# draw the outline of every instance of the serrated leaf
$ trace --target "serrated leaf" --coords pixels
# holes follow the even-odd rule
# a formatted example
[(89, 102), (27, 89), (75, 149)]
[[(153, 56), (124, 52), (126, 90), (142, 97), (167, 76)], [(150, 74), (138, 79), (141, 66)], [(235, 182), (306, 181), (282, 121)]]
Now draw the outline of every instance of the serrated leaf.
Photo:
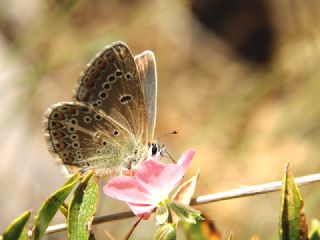
[(308, 239), (308, 231), (307, 227), (304, 207), (303, 200), (301, 196), (300, 192), (295, 182), (292, 174), (289, 168), (289, 164), (287, 164), (284, 175), (282, 184), (281, 201), (281, 208), (280, 217), (281, 215), (280, 224), (280, 240), (297, 240), (297, 239), (301, 240)]
[(68, 218), (67, 220), (68, 224), (67, 232), (68, 230), (68, 240), (87, 240), (90, 236), (91, 226), (94, 215), (96, 211), (98, 195), (98, 186), (95, 178), (93, 174), (89, 172), (89, 174), (85, 176), (75, 191), (69, 205)]
[(25, 227), (30, 217), (31, 213), (30, 211), (27, 211), (14, 220), (7, 228), (3, 234), (2, 236), (2, 240), (26, 240), (27, 238), (27, 233)]
[(63, 185), (63, 187), (58, 190), (49, 197), (42, 205), (39, 211), (37, 216), (35, 218), (33, 231), (33, 238), (34, 240), (38, 240), (42, 238), (45, 233), (47, 228), (55, 215), (70, 193), (79, 180), (80, 176), (81, 175), (77, 174), (73, 176)]
[(191, 224), (186, 222), (183, 222), (182, 226), (187, 240), (206, 240), (208, 239), (213, 240), (219, 240), (221, 239), (221, 235), (219, 231), (217, 229), (213, 221), (206, 219), (202, 219), (204, 220), (197, 220), (195, 224)]
[(312, 222), (311, 226), (310, 239), (311, 240), (320, 240), (320, 224), (318, 220), (314, 219)]

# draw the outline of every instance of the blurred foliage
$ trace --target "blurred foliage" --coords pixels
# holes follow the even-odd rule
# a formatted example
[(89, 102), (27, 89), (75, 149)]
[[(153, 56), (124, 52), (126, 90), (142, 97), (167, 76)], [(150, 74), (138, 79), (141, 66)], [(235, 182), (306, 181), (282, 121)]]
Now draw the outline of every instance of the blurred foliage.
[[(0, 183), (10, 180), (10, 184), (1, 184), (2, 196), (11, 196), (0, 198), (1, 214), (0, 229), (4, 229), (13, 217), (30, 207), (38, 209), (46, 197), (65, 181), (63, 176), (47, 151), (41, 131), (41, 119), (45, 109), (56, 102), (70, 100), (77, 77), (91, 57), (106, 45), (116, 40), (127, 42), (134, 55), (146, 49), (154, 50), (157, 59), (159, 84), (158, 103), (157, 136), (175, 129), (179, 131), (179, 135), (159, 139), (167, 144), (169, 152), (176, 158), (188, 147), (194, 147), (197, 153), (192, 167), (202, 169), (196, 194), (206, 194), (225, 190), (240, 185), (256, 184), (279, 179), (284, 165), (289, 159), (297, 176), (317, 172), (320, 165), (320, 107), (318, 103), (320, 88), (318, 65), (320, 56), (319, 33), (320, 4), (317, 0), (303, 1), (257, 1), (249, 7), (242, 1), (212, 1), (212, 7), (195, 6), (196, 2), (206, 4), (206, 1), (176, 0), (151, 1), (143, 0), (55, 0), (43, 1), (1, 0), (0, 5), (0, 100), (3, 111), (0, 120), (2, 146), (1, 150)], [(230, 201), (207, 205), (202, 208), (224, 233), (234, 230), (238, 239), (246, 239), (258, 232), (261, 239), (277, 237), (278, 195), (274, 193), (266, 196)], [(319, 194), (314, 187), (303, 188), (308, 219), (319, 218)], [(104, 224), (95, 228), (96, 236), (105, 236), (104, 232), (107, 228), (115, 237), (124, 224), (131, 225), (131, 219), (121, 223)], [(98, 214), (103, 214), (126, 209), (124, 205), (101, 198)], [(146, 239), (154, 230), (153, 224), (143, 223), (134, 234), (134, 239)], [(210, 24), (204, 24), (203, 16), (207, 19)], [(144, 233), (144, 229), (150, 229), (150, 233)]]

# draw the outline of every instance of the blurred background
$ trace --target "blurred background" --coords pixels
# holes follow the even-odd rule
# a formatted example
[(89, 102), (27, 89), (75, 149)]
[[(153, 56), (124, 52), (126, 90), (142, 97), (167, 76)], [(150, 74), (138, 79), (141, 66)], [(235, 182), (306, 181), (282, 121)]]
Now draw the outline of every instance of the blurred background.
[[(0, 108), (0, 159), (0, 232), (25, 209), (32, 209), (36, 212), (44, 200), (64, 183), (66, 178), (47, 150), (42, 131), (42, 116), (45, 109), (60, 101), (70, 101), (78, 75), (93, 56), (105, 46), (117, 40), (126, 41), (135, 55), (147, 49), (155, 52), (158, 68), (158, 112), (156, 136), (178, 129), (179, 134), (161, 139), (176, 160), (185, 149), (194, 148), (197, 153), (188, 174), (193, 175), (199, 167), (201, 173), (196, 195), (203, 195), (231, 189), (240, 186), (251, 185), (280, 180), (286, 162), (290, 161), (295, 177), (320, 172), (320, 73), (319, 69), (320, 49), (320, 33), (319, 28), (320, 2), (316, 0), (303, 1), (291, 0), (161, 0), (47, 0), (0, 0)], [(257, 196), (208, 204), (198, 207), (212, 219), (225, 240), (232, 229), (237, 239), (248, 239), (256, 233), (263, 239), (274, 239), (278, 237), (278, 223), (280, 207), (280, 193)], [(308, 223), (314, 217), (320, 218), (320, 205), (319, 184), (301, 188), (304, 199)], [(94, 226), (97, 239), (106, 239), (105, 230), (118, 239), (123, 239), (136, 219), (131, 219)], [(129, 209), (124, 203), (113, 201), (100, 194), (98, 215), (104, 215)], [(153, 220), (139, 224), (132, 239), (150, 239), (155, 229)], [(65, 233), (49, 235), (47, 239), (65, 239)], [(65, 220), (59, 214), (53, 223), (60, 223)]]

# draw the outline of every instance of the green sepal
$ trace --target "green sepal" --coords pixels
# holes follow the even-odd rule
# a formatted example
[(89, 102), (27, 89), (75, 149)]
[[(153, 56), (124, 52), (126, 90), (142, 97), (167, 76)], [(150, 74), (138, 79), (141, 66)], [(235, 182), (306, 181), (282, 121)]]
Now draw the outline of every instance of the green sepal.
[(198, 220), (202, 220), (201, 212), (189, 206), (173, 201), (169, 201), (168, 204), (169, 209), (173, 211), (180, 219), (182, 221), (195, 224)]
[(285, 173), (283, 177), (281, 197), (280, 225), (280, 230), (279, 234), (280, 236), (280, 240), (293, 240), (297, 239), (301, 240), (308, 239), (308, 231), (307, 227), (304, 207), (303, 200), (298, 187), (295, 182), (292, 174), (289, 168), (289, 164), (287, 164), (285, 169)]
[(12, 222), (7, 228), (4, 232), (2, 236), (2, 240), (27, 240), (27, 232), (25, 227), (27, 223), (29, 220), (31, 213), (30, 211), (27, 211), (21, 215)]
[(176, 238), (176, 224), (171, 224), (167, 223), (158, 227), (156, 232), (155, 239), (158, 240), (175, 240)]
[(83, 179), (76, 189), (72, 198), (69, 205), (67, 223), (67, 231), (69, 240), (85, 240), (89, 239), (91, 230), (91, 226), (96, 210), (97, 206), (98, 194), (98, 186), (95, 177), (92, 173), (88, 173)]
[(34, 240), (38, 240), (42, 238), (44, 235), (48, 226), (59, 209), (64, 203), (65, 199), (67, 198), (74, 187), (78, 182), (80, 178), (80, 174), (75, 174), (58, 190), (49, 197), (42, 205), (34, 221), (34, 227), (32, 231)]
[(169, 211), (167, 206), (166, 203), (162, 202), (160, 202), (158, 207), (156, 211), (156, 215), (155, 213), (156, 219), (156, 223), (159, 225), (161, 225), (165, 223), (166, 222), (167, 222), (169, 215)]

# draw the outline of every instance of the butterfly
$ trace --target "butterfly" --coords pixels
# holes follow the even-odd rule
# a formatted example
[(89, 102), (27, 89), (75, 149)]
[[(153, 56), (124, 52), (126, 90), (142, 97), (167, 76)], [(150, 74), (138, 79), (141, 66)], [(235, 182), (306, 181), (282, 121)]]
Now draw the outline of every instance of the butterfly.
[(93, 58), (82, 73), (75, 89), (73, 102), (63, 102), (53, 105), (44, 113), (44, 130), (49, 150), (67, 169), (69, 173), (84, 172), (92, 169), (100, 177), (116, 175), (121, 174), (123, 170), (129, 170), (133, 169), (149, 156), (159, 156), (162, 150), (153, 140), (156, 119), (157, 81), (155, 56), (152, 51), (146, 51), (134, 57), (126, 44), (122, 42), (116, 42), (106, 47)]

